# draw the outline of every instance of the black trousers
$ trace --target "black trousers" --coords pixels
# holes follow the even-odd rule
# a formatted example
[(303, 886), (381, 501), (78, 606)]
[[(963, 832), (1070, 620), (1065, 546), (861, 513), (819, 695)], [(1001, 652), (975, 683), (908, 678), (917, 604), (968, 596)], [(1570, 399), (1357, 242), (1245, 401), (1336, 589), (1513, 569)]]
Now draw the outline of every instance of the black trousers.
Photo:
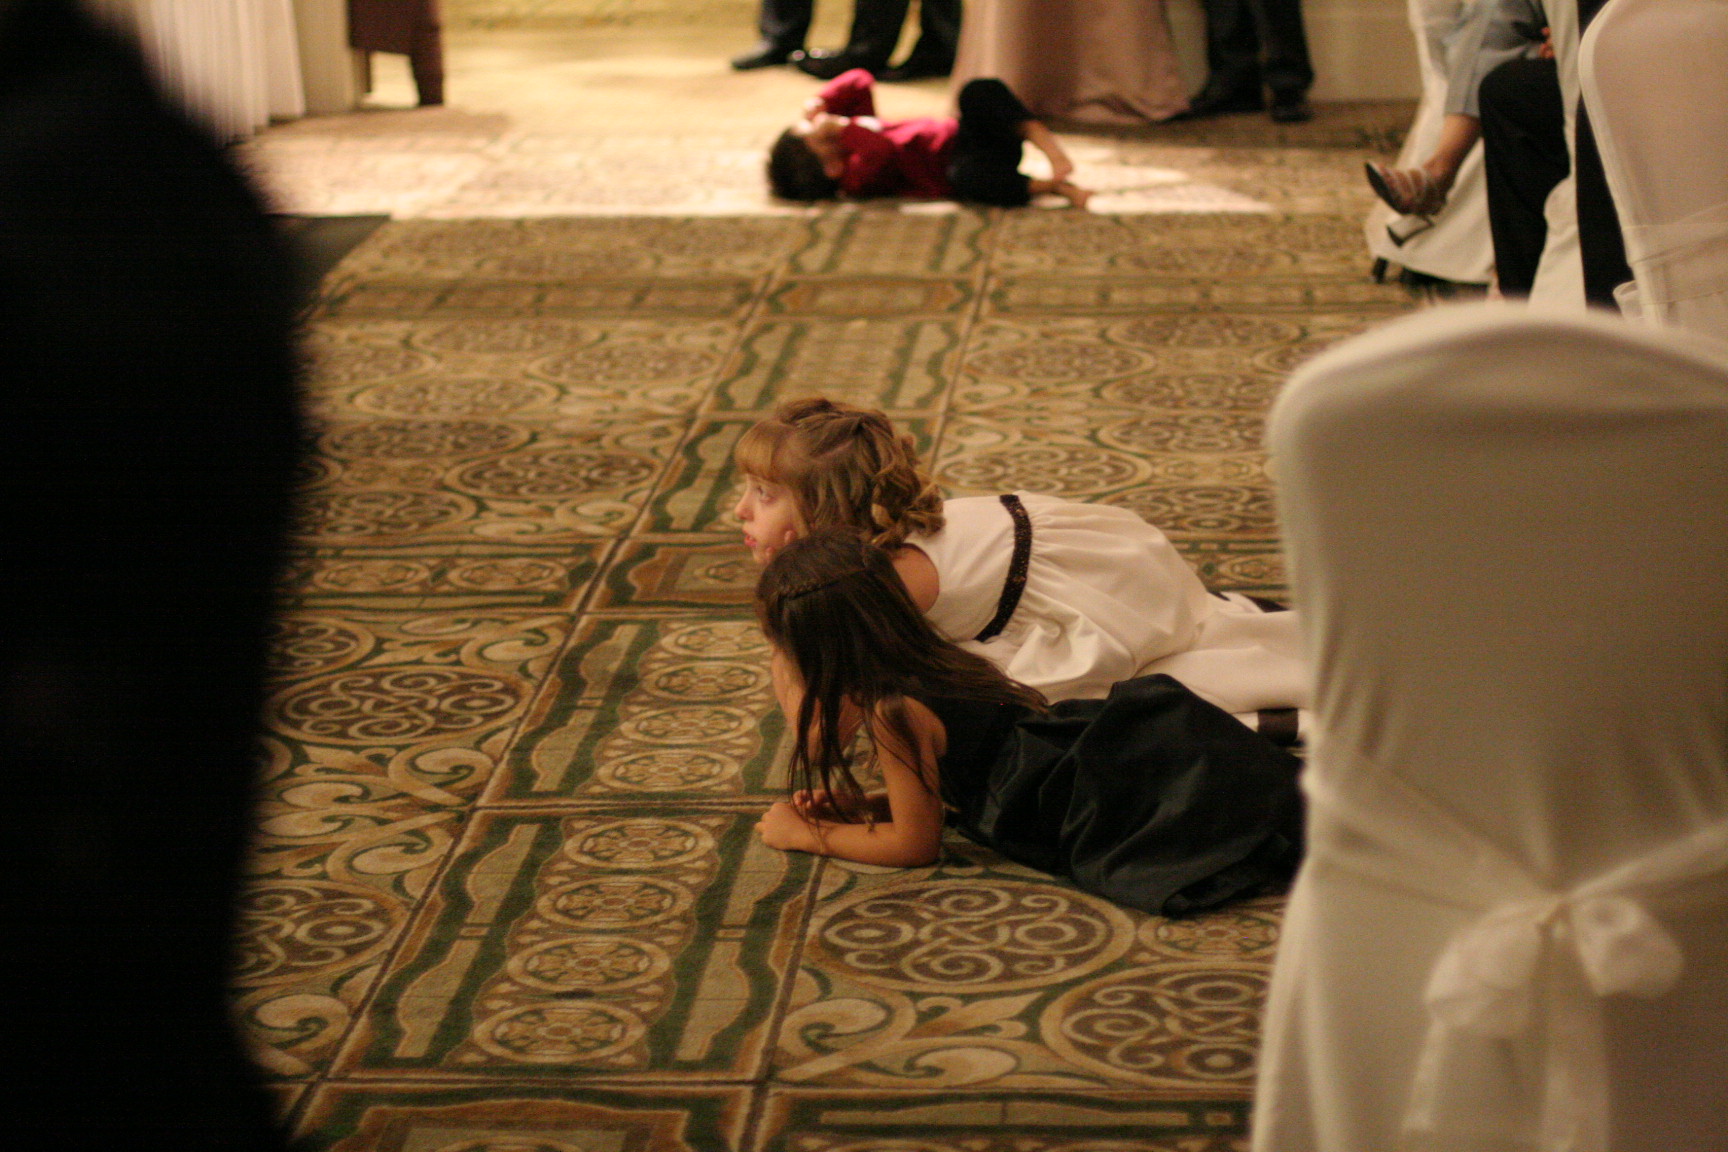
[[(1513, 60), (1485, 76), (1479, 92), (1490, 223), (1499, 285), (1505, 295), (1529, 295), (1546, 239), (1545, 203), (1554, 186), (1566, 176), (1571, 164), (1564, 138), (1564, 109), (1554, 60)], [(1585, 109), (1580, 105), (1576, 122), (1576, 208), (1586, 301), (1613, 309), (1613, 288), (1631, 278), (1618, 219)]]
[(1312, 84), (1313, 77), (1299, 0), (1203, 0), (1207, 28), (1208, 92), (1223, 94), (1259, 89), (1262, 82), (1275, 93), (1304, 94)]
[(763, 40), (787, 50), (803, 48), (814, 11), (814, 0), (761, 0), (758, 18), (758, 29)]
[[(867, 66), (878, 69), (886, 66), (898, 41), (911, 0), (856, 0), (851, 28), (844, 51), (859, 58)], [(961, 0), (922, 0), (920, 7), (920, 36), (911, 54), (919, 59), (951, 64), (957, 48), (961, 17)], [(788, 50), (803, 47), (812, 21), (815, 0), (762, 0), (757, 26), (763, 39)]]
[[(872, 65), (886, 66), (894, 51), (909, 9), (910, 0), (857, 0), (847, 45), (845, 50)], [(961, 19), (961, 0), (920, 0), (920, 33), (909, 58), (951, 66), (956, 53)]]
[(1488, 205), (1497, 276), (1501, 291), (1508, 296), (1527, 296), (1531, 290), (1547, 235), (1545, 203), (1553, 188), (1567, 175), (1570, 163), (1563, 136), (1564, 113), (1555, 60), (1517, 59), (1498, 67), (1484, 76), (1479, 91)]
[(1618, 285), (1632, 278), (1618, 218), (1586, 109), (1581, 102), (1577, 110), (1575, 143), (1577, 215), (1586, 300), (1591, 303), (1609, 308), (1618, 308), (1612, 292)]
[(1034, 118), (1020, 100), (997, 78), (982, 78), (969, 81), (958, 95), (959, 125), (949, 170), (954, 198), (959, 201), (1013, 207), (1030, 202), (1029, 178), (1019, 171), (1022, 149), (1022, 124)]

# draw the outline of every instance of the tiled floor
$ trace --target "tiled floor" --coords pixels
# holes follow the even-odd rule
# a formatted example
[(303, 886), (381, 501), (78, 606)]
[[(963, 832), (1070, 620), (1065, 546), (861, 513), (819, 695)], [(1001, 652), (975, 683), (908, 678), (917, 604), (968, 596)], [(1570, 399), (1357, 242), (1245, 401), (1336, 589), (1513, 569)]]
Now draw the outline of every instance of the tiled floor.
[(953, 494), (1027, 487), (1132, 506), (1164, 526), (1213, 585), (1277, 594), (1284, 581), (1259, 439), (1263, 410), (1291, 363), (1408, 305), (1363, 278), (1351, 220), (1317, 215), (1102, 216), (1036, 211), (924, 215), (844, 208), (806, 217), (395, 222), (372, 235), (333, 275), (311, 322), (321, 452), (311, 468), (270, 710), (268, 794), (250, 893), (241, 1011), (298, 1129), (315, 1148), (1057, 1149), (1225, 1149), (1241, 1143), (1259, 1005), (1278, 923), (1275, 897), (1185, 922), (1128, 913), (957, 840), (937, 866), (898, 873), (765, 850), (751, 825), (782, 783), (781, 733), (746, 595), (754, 573), (730, 517), (730, 444), (778, 398), (819, 390), (884, 407), (921, 441)]

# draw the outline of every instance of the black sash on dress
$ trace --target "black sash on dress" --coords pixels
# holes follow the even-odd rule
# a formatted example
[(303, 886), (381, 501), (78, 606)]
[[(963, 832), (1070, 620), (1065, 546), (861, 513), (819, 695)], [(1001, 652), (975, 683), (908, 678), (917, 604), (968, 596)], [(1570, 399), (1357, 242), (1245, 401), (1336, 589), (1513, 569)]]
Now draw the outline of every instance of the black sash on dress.
[(979, 642), (987, 642), (999, 634), (1011, 618), (1018, 605), (1027, 581), (1032, 538), (1029, 516), (1018, 496), (1013, 494), (1004, 494), (998, 497), (1014, 521), (1014, 544), (1010, 565), (995, 615), (974, 639)]

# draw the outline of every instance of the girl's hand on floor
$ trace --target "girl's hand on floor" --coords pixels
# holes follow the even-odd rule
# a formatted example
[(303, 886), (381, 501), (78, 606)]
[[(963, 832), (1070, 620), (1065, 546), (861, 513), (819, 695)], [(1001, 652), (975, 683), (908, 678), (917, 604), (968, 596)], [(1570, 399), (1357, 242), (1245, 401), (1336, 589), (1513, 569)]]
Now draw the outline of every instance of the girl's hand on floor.
[(789, 802), (779, 801), (771, 805), (757, 824), (757, 831), (767, 846), (783, 850), (812, 852), (820, 850), (813, 825)]
[(799, 790), (792, 795), (791, 804), (806, 820), (837, 824), (868, 823), (872, 821), (886, 822), (893, 818), (887, 794), (880, 792), (868, 793), (863, 797), (862, 808), (857, 811), (843, 809), (828, 790)]
[(793, 794), (790, 802), (795, 811), (808, 820), (839, 820), (838, 810), (830, 792), (824, 789), (819, 790), (799, 790)]

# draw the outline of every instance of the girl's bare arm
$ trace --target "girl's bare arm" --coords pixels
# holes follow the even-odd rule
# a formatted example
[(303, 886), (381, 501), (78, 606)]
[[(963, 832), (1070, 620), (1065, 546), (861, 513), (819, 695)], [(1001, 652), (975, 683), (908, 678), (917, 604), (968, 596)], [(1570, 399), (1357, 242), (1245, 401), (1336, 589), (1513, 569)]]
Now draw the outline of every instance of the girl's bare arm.
[(1041, 121), (1029, 120), (1022, 125), (1022, 135), (1049, 159), (1052, 170), (1052, 183), (1059, 184), (1065, 182), (1075, 167), (1053, 133)]
[(1067, 180), (1055, 181), (1034, 178), (1029, 181), (1029, 189), (1032, 195), (1055, 194), (1067, 199), (1073, 207), (1085, 209), (1093, 193)]
[(905, 701), (917, 747), (903, 750), (893, 740), (884, 740), (876, 752), (876, 762), (885, 785), (889, 818), (866, 824), (806, 819), (791, 802), (778, 802), (769, 809), (758, 825), (765, 843), (777, 848), (810, 852), (870, 864), (899, 867), (930, 865), (939, 857), (944, 813), (937, 789), (935, 767), (944, 736), (940, 721), (922, 703)]

